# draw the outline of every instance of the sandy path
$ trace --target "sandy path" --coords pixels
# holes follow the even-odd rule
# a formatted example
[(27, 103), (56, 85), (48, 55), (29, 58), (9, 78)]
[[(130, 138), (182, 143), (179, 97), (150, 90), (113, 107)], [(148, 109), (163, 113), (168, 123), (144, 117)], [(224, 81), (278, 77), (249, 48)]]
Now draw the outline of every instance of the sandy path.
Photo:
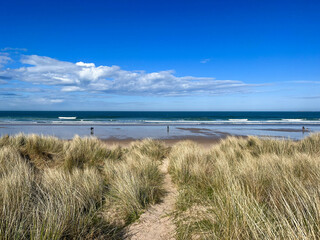
[(153, 206), (140, 216), (139, 220), (128, 227), (125, 239), (138, 240), (167, 240), (174, 239), (175, 230), (175, 226), (172, 220), (168, 215), (174, 208), (174, 206), (177, 194), (177, 190), (172, 182), (170, 174), (168, 172), (168, 168), (169, 160), (166, 158), (160, 167), (160, 169), (165, 175), (164, 182), (164, 186), (167, 193), (164, 197), (162, 202)]

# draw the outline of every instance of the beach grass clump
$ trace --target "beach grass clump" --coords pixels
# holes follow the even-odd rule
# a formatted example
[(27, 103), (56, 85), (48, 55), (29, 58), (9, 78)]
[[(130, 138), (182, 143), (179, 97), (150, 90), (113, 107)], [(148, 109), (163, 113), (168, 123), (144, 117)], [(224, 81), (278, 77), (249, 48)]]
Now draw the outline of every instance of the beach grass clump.
[(81, 138), (76, 135), (72, 140), (68, 141), (62, 140), (55, 137), (30, 134), (32, 135), (17, 134), (19, 135), (11, 136), (5, 135), (0, 138), (0, 147), (9, 146), (18, 150), (22, 157), (29, 161), (38, 169), (43, 169), (46, 167), (63, 167), (68, 170), (72, 170), (73, 168), (100, 167), (104, 164), (104, 161), (115, 160), (121, 159), (128, 150), (118, 146), (116, 147), (108, 147), (102, 142), (96, 138), (92, 137)]
[(32, 226), (30, 229), (31, 239), (63, 239), (67, 238), (78, 239), (83, 239), (101, 235), (106, 229), (102, 220), (99, 215), (99, 211), (102, 206), (104, 186), (102, 177), (96, 170), (92, 169), (74, 169), (71, 173), (55, 169), (47, 169), (44, 173), (40, 183), (38, 184), (37, 195), (38, 202), (34, 207), (32, 217)]
[(260, 139), (255, 137), (243, 138), (231, 137), (214, 146), (210, 150), (202, 149), (194, 143), (184, 142), (173, 147), (170, 154), (170, 164), (169, 168), (174, 180), (179, 185), (179, 194), (176, 205), (175, 218), (178, 239), (314, 239), (318, 239), (320, 235), (320, 193), (320, 159), (319, 152), (320, 142), (319, 133), (297, 142), (286, 140)]
[(31, 161), (36, 167), (41, 168), (54, 165), (61, 157), (63, 150), (64, 142), (55, 137), (49, 136), (45, 136), (32, 134), (30, 135), (19, 134), (15, 136), (10, 136), (6, 135), (0, 138), (0, 146), (9, 146), (14, 148), (18, 150), (23, 157)]
[(21, 157), (18, 151), (9, 147), (2, 147), (0, 151), (0, 225), (0, 239), (22, 239), (27, 238), (29, 233), (28, 228), (32, 218), (32, 196), (34, 184), (34, 176), (32, 170), (28, 165)]
[(34, 172), (28, 161), (22, 158), (19, 152), (13, 148), (3, 147), (0, 151), (0, 239), (89, 239), (95, 236), (104, 235), (107, 237), (112, 230), (107, 224), (105, 224), (99, 214), (103, 202), (104, 184), (102, 176), (94, 169), (76, 169), (70, 173), (60, 169), (54, 169), (46, 168), (41, 175)]
[[(109, 146), (95, 138), (81, 138), (77, 136), (69, 142), (51, 137), (19, 134), (15, 136), (5, 136), (0, 139), (0, 239), (114, 239), (119, 237), (123, 228), (138, 217), (147, 207), (159, 201), (163, 193), (162, 186), (162, 176), (158, 167), (161, 162), (161, 157), (151, 157), (161, 155), (151, 153), (152, 149), (159, 151), (159, 144), (146, 141), (147, 147), (140, 143), (128, 149), (117, 146)], [(122, 224), (114, 224), (120, 217), (116, 215), (110, 215), (111, 211), (121, 214)]]
[(107, 155), (105, 163), (106, 162), (112, 161), (110, 162), (116, 161), (120, 161), (124, 159), (127, 154), (129, 150), (126, 148), (122, 147), (118, 145), (110, 145), (112, 146), (108, 146), (109, 152)]
[(265, 139), (254, 137), (242, 138), (230, 137), (206, 150), (194, 142), (186, 141), (175, 144), (172, 148), (167, 148), (162, 142), (149, 139), (135, 142), (129, 147), (110, 146), (95, 138), (81, 138), (77, 136), (69, 142), (52, 137), (20, 134), (15, 136), (4, 136), (0, 138), (0, 239), (112, 239), (120, 236), (123, 228), (137, 219), (150, 205), (160, 202), (164, 194), (163, 175), (159, 167), (165, 157), (170, 158), (169, 171), (179, 191), (173, 216), (177, 227), (176, 238), (181, 239), (320, 239), (320, 134), (314, 134), (300, 141)]
[(118, 216), (118, 218), (113, 220), (119, 223), (126, 224), (130, 223), (137, 219), (144, 210), (150, 205), (159, 202), (164, 193), (162, 185), (163, 179), (163, 175), (158, 168), (166, 152), (158, 153), (164, 149), (164, 145), (159, 142), (151, 140), (145, 140), (145, 141), (133, 143), (123, 160), (115, 162), (109, 162), (109, 164), (105, 165), (105, 173), (109, 189), (107, 196), (107, 203), (114, 205), (112, 209), (107, 209), (107, 215), (113, 214)]
[(157, 140), (147, 139), (143, 139), (145, 140), (137, 141), (133, 142), (129, 150), (131, 155), (141, 155), (146, 156), (151, 159), (155, 161), (160, 161), (167, 156), (168, 152), (169, 149), (167, 148), (163, 142)]
[(320, 134), (311, 134), (310, 136), (305, 138), (298, 142), (299, 146), (299, 151), (307, 153), (312, 152), (310, 153), (320, 154), (319, 141), (320, 143)]
[(104, 160), (111, 154), (111, 150), (107, 148), (103, 145), (101, 141), (96, 138), (91, 137), (81, 138), (79, 136), (75, 136), (72, 140), (65, 143), (64, 148), (63, 164), (64, 168), (70, 171), (74, 168), (95, 167), (100, 167), (104, 164)]

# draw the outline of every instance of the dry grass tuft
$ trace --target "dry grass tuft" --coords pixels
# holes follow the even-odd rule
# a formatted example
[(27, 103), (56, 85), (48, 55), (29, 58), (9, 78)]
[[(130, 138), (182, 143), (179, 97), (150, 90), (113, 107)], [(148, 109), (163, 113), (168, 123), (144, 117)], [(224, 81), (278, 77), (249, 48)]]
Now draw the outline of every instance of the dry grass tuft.
[(184, 239), (316, 239), (320, 238), (320, 154), (320, 134), (315, 134), (299, 142), (269, 139), (264, 140), (254, 137), (243, 139), (231, 137), (214, 146), (210, 151), (205, 150), (193, 143), (186, 142), (175, 145), (170, 154), (170, 171), (175, 181), (179, 186), (179, 195), (176, 208), (177, 239)]
[(50, 166), (60, 158), (63, 151), (64, 142), (55, 137), (47, 136), (41, 136), (33, 134), (29, 135), (19, 134), (13, 137), (10, 137), (7, 135), (0, 138), (0, 147), (5, 146), (9, 146), (14, 148), (18, 150), (22, 156), (28, 160), (30, 160), (33, 164), (39, 168), (42, 168)]
[(130, 223), (137, 219), (142, 212), (151, 204), (159, 202), (164, 193), (162, 186), (163, 176), (160, 172), (158, 167), (167, 151), (163, 143), (151, 140), (146, 140), (134, 143), (128, 151), (125, 158), (121, 161), (111, 163), (105, 166), (105, 174), (110, 190), (106, 198), (108, 203), (117, 203), (113, 209), (109, 209), (105, 214), (114, 216), (115, 213), (119, 217), (113, 221), (117, 222)]
[(44, 173), (40, 176), (35, 175), (32, 169), (25, 160), (21, 158), (20, 154), (12, 148), (4, 147), (0, 152), (0, 239), (54, 239), (71, 238), (78, 239), (93, 236), (98, 232), (103, 230), (101, 221), (98, 216), (98, 212), (102, 205), (103, 193), (103, 180), (97, 171), (93, 169), (87, 169), (83, 170), (77, 169), (71, 173), (56, 169), (45, 169)]
[[(149, 141), (140, 143), (129, 149), (124, 149), (120, 147), (109, 147), (97, 139), (76, 137), (70, 141), (65, 141), (52, 137), (20, 134), (12, 137), (3, 136), (0, 140), (0, 239), (110, 239), (119, 238), (122, 228), (129, 222), (137, 218), (142, 211), (150, 205), (159, 201), (162, 194), (162, 177), (158, 169), (161, 157), (159, 148), (163, 145)], [(107, 213), (120, 207), (126, 221), (124, 224), (115, 226), (116, 216), (111, 217)]]
[(66, 142), (64, 146), (64, 150), (65, 154), (63, 160), (63, 164), (64, 168), (70, 171), (74, 168), (95, 167), (100, 167), (103, 165), (104, 161), (109, 155), (111, 151), (104, 146), (101, 141), (95, 138), (80, 138), (79, 136), (75, 136), (72, 141)]
[(168, 157), (170, 161), (169, 170), (173, 179), (179, 188), (179, 195), (176, 203), (175, 218), (178, 239), (320, 239), (320, 134), (316, 134), (297, 142), (287, 140), (261, 139), (255, 137), (241, 138), (230, 137), (209, 149), (204, 149), (190, 141), (181, 142), (169, 149), (161, 142), (148, 139), (134, 143), (128, 148), (110, 147), (97, 139), (76, 137), (70, 141), (65, 141), (52, 137), (21, 134), (13, 137), (6, 136), (0, 137), (0, 239), (112, 239), (121, 237), (121, 231), (125, 226), (138, 218), (141, 213), (151, 205), (161, 201), (163, 194), (163, 176), (158, 168), (164, 158)]
[(103, 224), (98, 214), (102, 205), (103, 195), (103, 180), (97, 171), (93, 169), (83, 169), (85, 170), (76, 169), (71, 173), (54, 169), (47, 169), (44, 173), (41, 181), (38, 185), (37, 194), (38, 203), (34, 206), (33, 213), (33, 224), (31, 230), (31, 239), (56, 239), (69, 238), (80, 239), (98, 235), (102, 231), (101, 227)]
[(0, 226), (0, 239), (22, 239), (28, 237), (29, 233), (28, 229), (31, 220), (32, 208), (32, 194), (34, 182), (34, 176), (32, 170), (20, 156), (19, 152), (12, 148), (6, 147), (2, 147), (0, 153)]
[(145, 139), (143, 140), (134, 142), (131, 144), (130, 153), (133, 155), (143, 155), (155, 161), (160, 161), (167, 156), (168, 152), (168, 149), (163, 142), (156, 140), (149, 139)]

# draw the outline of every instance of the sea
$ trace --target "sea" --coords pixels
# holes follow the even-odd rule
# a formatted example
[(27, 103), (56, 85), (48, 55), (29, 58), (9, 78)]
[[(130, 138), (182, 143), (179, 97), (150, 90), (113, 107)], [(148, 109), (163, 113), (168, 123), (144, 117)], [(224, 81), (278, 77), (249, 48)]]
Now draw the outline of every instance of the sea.
[[(76, 135), (85, 136), (94, 135), (99, 138), (107, 139), (111, 138), (120, 139), (132, 138), (136, 139), (147, 138), (156, 138), (161, 139), (191, 137), (220, 137), (223, 135), (233, 135), (242, 136), (253, 135), (263, 137), (275, 137), (296, 139), (300, 139), (314, 132), (320, 132), (320, 112), (275, 112), (257, 111), (255, 112), (235, 111), (125, 111), (0, 111), (0, 135), (8, 134), (11, 135), (22, 133), (29, 134), (33, 133), (37, 134), (52, 135), (65, 139), (69, 139)], [(304, 126), (305, 131), (301, 131)], [(94, 128), (92, 132), (90, 128)]]

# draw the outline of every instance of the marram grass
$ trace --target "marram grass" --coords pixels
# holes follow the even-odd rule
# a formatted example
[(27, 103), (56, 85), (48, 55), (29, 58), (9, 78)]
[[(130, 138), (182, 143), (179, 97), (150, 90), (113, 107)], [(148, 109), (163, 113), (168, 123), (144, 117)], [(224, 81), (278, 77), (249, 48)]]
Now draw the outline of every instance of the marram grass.
[(213, 146), (209, 149), (205, 149), (193, 142), (187, 141), (178, 143), (171, 148), (166, 147), (163, 142), (148, 139), (135, 142), (127, 148), (109, 146), (97, 139), (76, 137), (68, 142), (49, 136), (27, 135), (20, 134), (12, 137), (6, 136), (0, 137), (0, 239), (121, 239), (124, 227), (137, 219), (150, 205), (160, 202), (164, 194), (163, 175), (158, 169), (164, 158), (170, 158), (169, 171), (179, 191), (173, 216), (176, 227), (176, 239), (320, 239), (320, 134), (315, 134), (300, 141), (261, 139), (255, 137), (241, 138), (230, 137)]
[[(162, 176), (158, 168), (164, 156), (158, 153), (166, 153), (164, 145), (159, 142), (147, 140), (135, 144), (127, 149), (119, 147), (107, 146), (96, 138), (81, 138), (77, 136), (70, 141), (65, 141), (52, 137), (20, 134), (12, 137), (4, 136), (0, 139), (0, 239), (116, 239), (121, 238), (121, 231), (125, 225), (138, 218), (141, 213), (151, 204), (158, 202), (162, 194)], [(121, 208), (120, 215), (112, 216), (111, 212), (116, 212)]]
[(226, 139), (214, 146), (208, 151), (191, 142), (182, 142), (173, 147), (170, 154), (170, 171), (174, 180), (179, 185), (179, 194), (176, 205), (175, 218), (178, 239), (320, 239), (320, 135), (316, 134), (297, 142), (286, 140), (261, 139), (253, 137), (243, 139), (232, 137)]

